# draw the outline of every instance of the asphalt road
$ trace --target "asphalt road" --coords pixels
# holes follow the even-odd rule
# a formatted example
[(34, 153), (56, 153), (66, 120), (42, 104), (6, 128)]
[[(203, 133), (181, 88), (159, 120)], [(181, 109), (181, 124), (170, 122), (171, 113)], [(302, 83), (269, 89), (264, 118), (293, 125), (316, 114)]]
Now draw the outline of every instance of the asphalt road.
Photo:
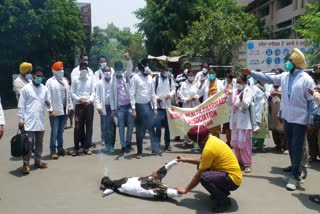
[[(68, 156), (53, 160), (49, 160), (49, 147), (50, 127), (47, 118), (47, 130), (45, 134), (43, 158), (48, 164), (49, 168), (35, 170), (31, 167), (32, 171), (27, 177), (21, 173), (22, 159), (10, 157), (10, 140), (17, 130), (17, 122), (16, 109), (5, 111), (6, 120), (5, 133), (0, 143), (0, 214), (40, 213), (53, 214), (59, 213), (74, 214), (128, 213), (132, 214), (141, 213), (173, 213), (177, 214), (200, 213), (210, 213), (212, 204), (206, 191), (200, 184), (191, 192), (176, 200), (164, 201), (147, 200), (121, 195), (115, 193), (106, 197), (102, 197), (99, 187), (99, 182), (102, 176), (107, 175), (115, 179), (132, 176), (143, 176), (147, 175), (167, 162), (175, 158), (178, 154), (190, 157), (199, 155), (195, 149), (182, 147), (182, 142), (172, 142), (173, 151), (164, 153), (160, 156), (151, 156), (148, 147), (150, 143), (148, 139), (145, 140), (144, 149), (144, 157), (139, 160), (135, 159), (135, 152), (122, 156), (115, 154), (104, 154), (99, 143), (100, 139), (99, 117), (95, 112), (94, 133), (93, 141), (98, 143), (91, 156), (82, 156), (74, 157)], [(240, 188), (231, 194), (232, 208), (227, 212), (243, 214), (254, 213), (265, 214), (288, 213), (292, 214), (319, 213), (320, 206), (309, 201), (307, 195), (320, 193), (320, 162), (312, 163), (308, 171), (308, 176), (301, 188), (292, 192), (285, 190), (287, 174), (282, 172), (282, 168), (289, 165), (289, 157), (272, 151), (273, 144), (271, 138), (266, 141), (267, 153), (255, 153), (253, 157), (253, 170), (251, 174), (246, 174)], [(194, 166), (181, 163), (171, 170), (163, 182), (171, 187), (186, 186), (196, 170)], [(73, 129), (67, 129), (64, 136), (66, 148), (71, 148), (73, 144)], [(119, 139), (116, 143), (117, 153), (120, 149)], [(132, 140), (135, 141), (135, 133)]]

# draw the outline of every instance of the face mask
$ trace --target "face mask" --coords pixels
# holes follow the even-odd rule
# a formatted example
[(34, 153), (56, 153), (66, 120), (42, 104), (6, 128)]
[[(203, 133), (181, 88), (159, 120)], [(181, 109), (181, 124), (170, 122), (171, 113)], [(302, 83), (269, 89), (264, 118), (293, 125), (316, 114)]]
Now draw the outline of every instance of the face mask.
[(293, 68), (294, 67), (292, 62), (288, 60), (284, 65), (284, 69), (287, 71), (291, 71)]
[(147, 65), (144, 69), (144, 74), (149, 74), (149, 67)]
[(88, 65), (88, 61), (82, 61), (85, 63)]
[(215, 74), (209, 74), (209, 78), (211, 81), (215, 79)]
[(59, 70), (61, 71), (56, 71), (53, 73), (57, 79), (62, 80), (64, 76), (64, 70)]
[(166, 72), (162, 73), (163, 78), (164, 77), (168, 77), (168, 71), (164, 71)]
[(26, 74), (25, 77), (25, 79), (30, 80), (32, 79), (32, 75), (30, 74)]
[(109, 72), (104, 72), (104, 76), (106, 79), (110, 79), (111, 77), (111, 73)]
[(80, 78), (83, 79), (87, 78), (87, 70), (80, 70)]
[(194, 79), (194, 76), (188, 76), (188, 79), (191, 83)]
[(207, 74), (208, 70), (207, 68), (202, 68), (202, 72), (205, 74)]
[(236, 87), (238, 90), (243, 90), (244, 89), (244, 85), (238, 84), (237, 82)]
[(118, 70), (117, 72), (116, 70), (116, 75), (119, 76), (119, 77), (123, 75), (123, 71), (122, 70)]
[(100, 63), (100, 68), (102, 69), (106, 68), (107, 64), (105, 61), (104, 63)]
[(173, 68), (169, 68), (168, 70), (171, 74), (173, 72)]
[(38, 85), (42, 83), (42, 77), (37, 77), (36, 75), (34, 78), (34, 83), (38, 84)]

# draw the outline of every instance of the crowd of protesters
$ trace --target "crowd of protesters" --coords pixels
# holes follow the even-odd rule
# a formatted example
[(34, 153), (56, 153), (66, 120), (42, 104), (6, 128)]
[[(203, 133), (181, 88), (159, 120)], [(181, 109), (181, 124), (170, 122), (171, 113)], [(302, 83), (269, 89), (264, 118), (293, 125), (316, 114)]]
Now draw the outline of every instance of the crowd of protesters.
[[(136, 131), (137, 159), (143, 158), (143, 139), (147, 130), (149, 135), (151, 154), (158, 155), (162, 152), (160, 144), (162, 130), (164, 130), (164, 151), (172, 151), (171, 138), (177, 140), (182, 137), (184, 146), (191, 142), (201, 150), (206, 158), (211, 153), (204, 149), (209, 135), (213, 136), (207, 144), (214, 148), (213, 142), (218, 142), (221, 132), (226, 134), (226, 145), (231, 148), (240, 168), (247, 174), (253, 170), (252, 155), (253, 150), (264, 152), (264, 142), (270, 131), (275, 145), (275, 150), (289, 156), (291, 165), (283, 170), (290, 173), (286, 188), (294, 191), (307, 176), (306, 167), (309, 161), (317, 160), (320, 152), (319, 147), (320, 107), (320, 68), (315, 68), (311, 75), (303, 71), (306, 66), (305, 55), (296, 47), (286, 59), (285, 71), (280, 68), (273, 70), (271, 75), (258, 70), (254, 71), (244, 67), (236, 77), (233, 71), (229, 71), (223, 80), (217, 78), (216, 71), (207, 63), (203, 63), (199, 72), (195, 72), (190, 63), (185, 63), (179, 75), (175, 79), (168, 65), (164, 64), (159, 75), (153, 76), (146, 58), (140, 60), (134, 73), (133, 64), (128, 53), (123, 55), (126, 65), (126, 69), (121, 61), (116, 61), (113, 68), (107, 65), (107, 59), (104, 55), (98, 58), (99, 68), (95, 73), (88, 67), (88, 55), (82, 53), (79, 65), (71, 72), (71, 84), (64, 77), (64, 62), (58, 61), (52, 65), (52, 77), (42, 84), (44, 72), (41, 67), (33, 68), (30, 63), (24, 62), (20, 64), (20, 74), (14, 83), (18, 105), (19, 127), (27, 132), (30, 137), (29, 146), (31, 151), (23, 157), (23, 172), (27, 175), (30, 171), (30, 157), (34, 152), (35, 166), (39, 168), (47, 168), (47, 163), (42, 162), (43, 139), (45, 130), (45, 111), (48, 110), (51, 129), (50, 136), (50, 159), (56, 159), (67, 154), (64, 147), (63, 136), (68, 116), (74, 115), (74, 148), (71, 155), (76, 157), (80, 151), (87, 155), (91, 155), (94, 113), (95, 108), (100, 116), (101, 142), (106, 153), (115, 153), (118, 146), (122, 155), (134, 151), (131, 141), (134, 127)], [(230, 122), (209, 129), (203, 128), (191, 131), (197, 133), (197, 137), (193, 134), (187, 133), (183, 136), (171, 136), (166, 110), (169, 105), (176, 105), (182, 108), (193, 108), (222, 90), (227, 94), (230, 109)], [(189, 160), (179, 156), (178, 161), (199, 164), (201, 170), (217, 170), (208, 159), (205, 166), (200, 160)], [(238, 177), (231, 177), (231, 182), (234, 188), (227, 191), (235, 190), (240, 184), (242, 177), (236, 173)], [(0, 104), (0, 139), (3, 133), (4, 115)], [(182, 194), (190, 191), (197, 184), (191, 182), (187, 189), (178, 189)], [(221, 186), (211, 191), (207, 183), (203, 181), (210, 193), (221, 191), (226, 186)], [(119, 145), (115, 145), (117, 126), (120, 140)], [(320, 203), (320, 196), (311, 196), (312, 201)], [(226, 195), (222, 193), (223, 197), (221, 207), (226, 206)], [(199, 170), (198, 184), (202, 178), (200, 174), (205, 172)], [(211, 175), (212, 179), (219, 180), (217, 174)], [(200, 144), (198, 140), (203, 133), (204, 137)], [(227, 147), (218, 144), (219, 149)]]

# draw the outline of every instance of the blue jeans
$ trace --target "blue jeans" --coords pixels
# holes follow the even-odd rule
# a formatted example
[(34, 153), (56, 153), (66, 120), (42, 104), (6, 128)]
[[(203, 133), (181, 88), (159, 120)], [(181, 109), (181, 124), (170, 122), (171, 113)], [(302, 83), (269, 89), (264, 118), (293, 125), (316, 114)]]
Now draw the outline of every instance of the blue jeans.
[(116, 129), (114, 121), (112, 117), (111, 116), (111, 110), (110, 106), (106, 106), (106, 115), (100, 115), (100, 122), (103, 138), (106, 146), (110, 146), (114, 147), (115, 143), (115, 129)]
[[(129, 147), (127, 148), (131, 148), (131, 143), (133, 128), (134, 124), (134, 120), (132, 116), (131, 109), (131, 105), (126, 105), (124, 106), (119, 106), (117, 110), (117, 114), (119, 129), (120, 143), (122, 148)], [(127, 125), (127, 129), (126, 138), (125, 135), (125, 128)]]
[[(51, 117), (49, 117), (51, 129), (50, 144), (50, 152), (56, 152), (56, 148), (58, 149), (59, 150), (63, 149), (63, 138), (64, 128), (66, 121), (66, 115), (60, 115), (62, 116), (57, 116), (53, 118)], [(58, 146), (56, 147), (56, 140), (58, 142)]]
[(160, 144), (155, 135), (154, 124), (154, 115), (153, 110), (151, 107), (151, 103), (146, 103), (148, 104), (136, 104), (136, 132), (137, 146), (138, 154), (142, 154), (142, 149), (144, 127), (148, 130), (150, 138), (151, 144), (151, 149), (153, 153), (157, 153), (160, 152), (159, 144)]
[(158, 109), (157, 114), (155, 125), (156, 127), (156, 136), (158, 141), (161, 142), (161, 132), (162, 124), (164, 124), (165, 130), (165, 136), (164, 138), (165, 142), (165, 146), (169, 146), (170, 144), (170, 133), (169, 126), (167, 118), (166, 110), (164, 109)]
[(297, 124), (293, 123), (289, 123), (286, 121), (284, 121), (284, 126), (285, 134), (287, 139), (288, 147), (291, 163), (292, 168), (290, 176), (291, 175), (295, 177), (295, 178), (299, 178), (299, 177), (301, 173), (301, 164), (303, 151), (306, 135), (307, 126), (305, 125)]

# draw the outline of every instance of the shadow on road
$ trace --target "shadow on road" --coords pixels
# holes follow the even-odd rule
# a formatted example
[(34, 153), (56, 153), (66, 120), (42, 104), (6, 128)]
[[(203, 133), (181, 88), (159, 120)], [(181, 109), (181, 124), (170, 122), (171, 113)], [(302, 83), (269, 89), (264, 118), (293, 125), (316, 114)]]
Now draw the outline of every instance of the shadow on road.
[(302, 204), (307, 208), (311, 210), (317, 211), (320, 212), (320, 204), (317, 204), (309, 200), (309, 196), (311, 195), (302, 193), (297, 194), (295, 193), (291, 195), (295, 197), (302, 203), (300, 204)]
[[(193, 210), (196, 210), (196, 213), (201, 214), (207, 213), (211, 213), (211, 212), (213, 201), (209, 199), (209, 195), (199, 191), (192, 191), (190, 192), (195, 192), (195, 198), (186, 198), (181, 200), (180, 202), (176, 204), (177, 206), (186, 207)], [(230, 197), (231, 201), (231, 208), (228, 210), (223, 213), (230, 213), (238, 211), (239, 207), (236, 200)]]

